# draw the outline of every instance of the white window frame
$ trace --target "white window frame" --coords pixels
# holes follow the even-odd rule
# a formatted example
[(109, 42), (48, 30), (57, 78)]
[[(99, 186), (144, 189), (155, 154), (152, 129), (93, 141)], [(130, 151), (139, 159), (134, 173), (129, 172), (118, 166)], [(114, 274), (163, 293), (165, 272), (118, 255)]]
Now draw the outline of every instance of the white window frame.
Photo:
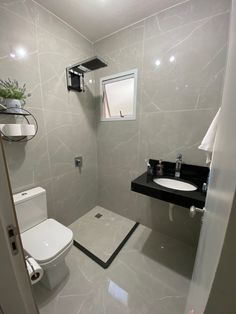
[[(100, 117), (100, 121), (119, 121), (136, 120), (136, 116), (137, 96), (137, 81), (138, 71), (137, 69), (133, 69), (131, 70), (119, 73), (104, 77), (100, 78), (100, 100), (101, 98), (100, 105), (100, 113), (101, 113)], [(121, 116), (106, 118), (104, 114), (103, 107), (104, 87), (104, 83), (105, 81), (114, 82), (121, 80), (125, 78), (131, 78), (133, 77), (134, 79), (134, 85), (133, 110), (133, 114), (122, 117)]]

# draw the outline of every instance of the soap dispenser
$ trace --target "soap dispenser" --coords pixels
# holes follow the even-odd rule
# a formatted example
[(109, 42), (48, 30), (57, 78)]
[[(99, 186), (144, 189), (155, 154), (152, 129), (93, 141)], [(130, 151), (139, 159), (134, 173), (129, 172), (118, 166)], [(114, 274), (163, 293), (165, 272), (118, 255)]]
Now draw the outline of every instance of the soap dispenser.
[(156, 166), (156, 175), (159, 176), (163, 176), (163, 164), (161, 158), (158, 162), (158, 164)]
[(150, 160), (146, 159), (145, 160), (147, 167), (147, 175), (149, 176), (153, 176), (153, 168), (149, 162), (149, 161)]

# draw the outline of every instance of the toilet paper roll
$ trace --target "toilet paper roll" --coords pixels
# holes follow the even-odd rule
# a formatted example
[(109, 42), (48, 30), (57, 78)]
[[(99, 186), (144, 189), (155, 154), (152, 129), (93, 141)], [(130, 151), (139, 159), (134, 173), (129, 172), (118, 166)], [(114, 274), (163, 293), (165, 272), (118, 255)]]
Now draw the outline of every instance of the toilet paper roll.
[(33, 285), (39, 281), (40, 281), (43, 276), (43, 270), (37, 262), (31, 257), (26, 259), (26, 263), (28, 272), (31, 282), (32, 286)]
[(3, 135), (8, 136), (31, 136), (35, 135), (36, 129), (35, 131), (35, 126), (31, 124), (0, 124), (0, 129), (3, 134)]

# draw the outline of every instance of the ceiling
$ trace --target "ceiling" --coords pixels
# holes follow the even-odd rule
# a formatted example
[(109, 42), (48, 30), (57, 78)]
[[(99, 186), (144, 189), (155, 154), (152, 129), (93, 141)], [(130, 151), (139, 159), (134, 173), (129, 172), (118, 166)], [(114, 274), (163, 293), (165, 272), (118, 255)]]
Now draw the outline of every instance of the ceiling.
[(93, 42), (97, 41), (102, 38), (125, 27), (149, 16), (156, 12), (163, 10), (177, 3), (181, 2), (181, 0), (63, 0), (35, 0), (40, 4), (62, 19), (81, 33), (88, 39)]

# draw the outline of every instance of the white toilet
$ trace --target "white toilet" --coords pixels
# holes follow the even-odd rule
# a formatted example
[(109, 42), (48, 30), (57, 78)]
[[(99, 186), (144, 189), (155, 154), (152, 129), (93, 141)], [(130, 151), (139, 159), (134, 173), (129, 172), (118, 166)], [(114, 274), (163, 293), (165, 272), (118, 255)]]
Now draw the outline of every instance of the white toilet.
[(23, 247), (27, 254), (34, 258), (43, 269), (44, 273), (43, 277), (41, 281), (48, 289), (52, 289), (60, 283), (65, 278), (68, 273), (68, 269), (65, 263), (65, 256), (67, 255), (73, 244), (73, 235), (72, 231), (55, 220), (53, 219), (48, 219), (47, 213), (46, 192), (42, 187), (38, 187), (13, 195), (20, 230)]

